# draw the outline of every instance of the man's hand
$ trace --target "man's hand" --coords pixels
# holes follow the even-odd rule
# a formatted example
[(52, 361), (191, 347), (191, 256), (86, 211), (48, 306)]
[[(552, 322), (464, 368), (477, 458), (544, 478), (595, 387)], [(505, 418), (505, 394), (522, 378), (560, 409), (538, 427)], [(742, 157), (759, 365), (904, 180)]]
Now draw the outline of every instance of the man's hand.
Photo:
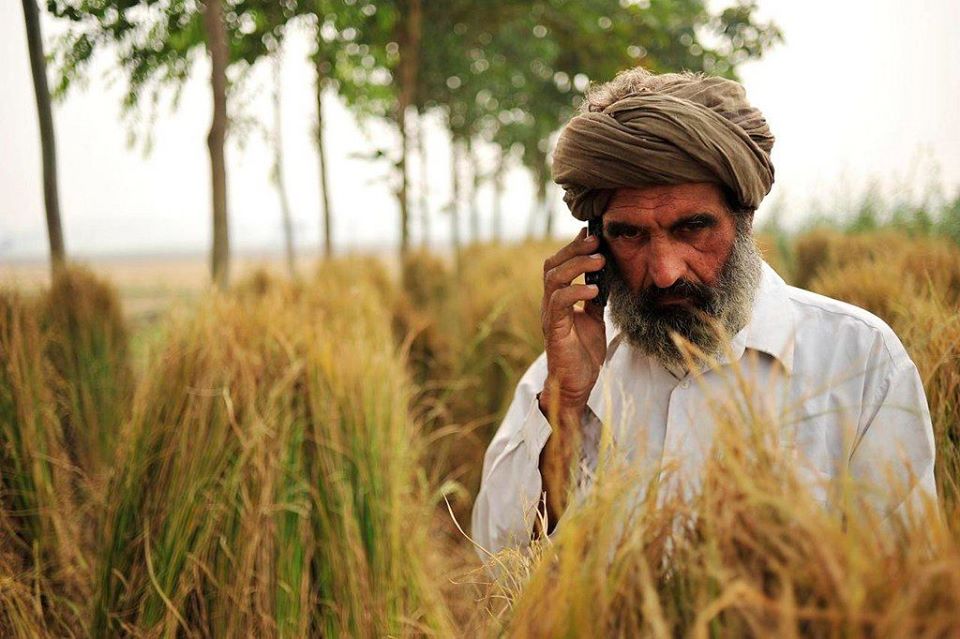
[(600, 248), (596, 236), (587, 236), (584, 228), (574, 240), (544, 262), (544, 292), (541, 309), (541, 316), (548, 367), (548, 374), (541, 400), (541, 407), (562, 411), (583, 410), (597, 378), (606, 354), (606, 343), (602, 309), (594, 304), (586, 304), (584, 309), (575, 308), (575, 302), (590, 300), (598, 294), (597, 287), (572, 283), (579, 275), (600, 270), (605, 264), (604, 256), (595, 252)]
[(553, 431), (540, 457), (540, 468), (546, 497), (548, 532), (565, 508), (571, 467), (579, 452), (581, 418), (606, 355), (606, 341), (602, 307), (587, 303), (583, 310), (575, 307), (576, 302), (590, 300), (599, 293), (595, 286), (572, 284), (573, 280), (585, 273), (599, 270), (605, 265), (605, 258), (597, 252), (600, 244), (595, 236), (587, 236), (584, 228), (573, 241), (544, 262), (544, 293), (541, 312), (548, 371), (544, 388), (540, 395), (540, 410), (551, 422)]

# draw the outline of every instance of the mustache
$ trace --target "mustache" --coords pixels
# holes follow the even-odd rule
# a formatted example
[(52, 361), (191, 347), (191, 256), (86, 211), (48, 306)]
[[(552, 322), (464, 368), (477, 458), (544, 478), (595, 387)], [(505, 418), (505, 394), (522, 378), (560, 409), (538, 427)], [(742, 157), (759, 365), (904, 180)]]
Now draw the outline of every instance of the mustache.
[(687, 298), (695, 307), (705, 310), (712, 308), (717, 298), (717, 292), (713, 288), (703, 284), (692, 282), (688, 280), (680, 279), (668, 287), (663, 288), (652, 285), (638, 292), (636, 296), (639, 303), (649, 308), (658, 306), (667, 299), (676, 298)]

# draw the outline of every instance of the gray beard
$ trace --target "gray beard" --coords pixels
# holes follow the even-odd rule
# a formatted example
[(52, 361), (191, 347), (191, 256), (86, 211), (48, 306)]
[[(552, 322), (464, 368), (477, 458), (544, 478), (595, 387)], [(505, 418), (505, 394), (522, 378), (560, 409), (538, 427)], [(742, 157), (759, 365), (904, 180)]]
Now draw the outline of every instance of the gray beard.
[[(723, 346), (748, 323), (761, 275), (762, 258), (746, 224), (738, 219), (736, 237), (731, 253), (723, 266), (715, 287), (681, 280), (666, 289), (650, 288), (636, 292), (631, 290), (613, 259), (608, 260), (609, 301), (612, 319), (632, 346), (642, 353), (655, 358), (667, 368), (687, 369), (688, 358), (712, 357), (718, 354)], [(692, 308), (680, 305), (660, 306), (656, 301), (666, 295), (683, 295), (691, 297)]]

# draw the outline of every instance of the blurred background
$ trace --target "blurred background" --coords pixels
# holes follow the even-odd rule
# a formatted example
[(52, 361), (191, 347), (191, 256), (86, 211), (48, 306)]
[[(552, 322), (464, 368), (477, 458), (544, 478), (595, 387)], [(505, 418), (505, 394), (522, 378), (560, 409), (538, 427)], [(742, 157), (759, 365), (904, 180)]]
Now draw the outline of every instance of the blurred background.
[[(297, 259), (310, 259), (325, 251), (395, 252), (404, 244), (444, 250), (458, 243), (572, 235), (578, 228), (549, 177), (548, 158), (556, 132), (572, 112), (589, 81), (604, 81), (636, 63), (658, 71), (694, 69), (740, 78), (776, 134), (776, 184), (760, 211), (759, 222), (797, 229), (815, 217), (850, 219), (865, 207), (939, 209), (956, 198), (960, 184), (960, 43), (953, 36), (960, 25), (960, 6), (948, 0), (925, 0), (905, 8), (894, 0), (796, 3), (774, 0), (747, 3), (638, 1), (444, 2), (227, 2), (227, 110), (230, 120), (225, 149), (226, 211), (231, 255), (283, 260), (286, 222)], [(122, 11), (101, 0), (53, 0), (39, 13), (53, 108), (61, 218), (67, 254), (93, 263), (137, 257), (139, 274), (145, 260), (176, 260), (201, 281), (212, 242), (210, 160), (206, 142), (213, 112), (210, 57), (206, 49), (201, 6), (194, 2), (146, 2)], [(21, 2), (0, 5), (0, 190), (0, 256), (4, 277), (31, 278), (31, 264), (42, 272), (48, 254), (37, 113)], [(324, 180), (318, 154), (318, 123), (325, 155)]]
[[(828, 2), (665, 0), (23, 0), (0, 3), (0, 579), (0, 637), (188, 636), (219, 637), (708, 636), (802, 636), (960, 636), (960, 41), (960, 5), (949, 0)], [(578, 230), (549, 174), (555, 136), (590, 86), (638, 64), (657, 72), (688, 69), (740, 79), (773, 128), (776, 184), (759, 212), (757, 237), (767, 261), (792, 284), (858, 305), (886, 320), (910, 352), (930, 403), (941, 514), (919, 513), (889, 550), (867, 519), (829, 512), (791, 490), (784, 464), (743, 462), (780, 459), (781, 451), (721, 455), (709, 499), (690, 505), (703, 528), (676, 526), (670, 506), (624, 536), (621, 520), (603, 510), (565, 524), (556, 551), (497, 559), (504, 581), (489, 581), (466, 535), (484, 453), (524, 371), (542, 351), (542, 262)]]

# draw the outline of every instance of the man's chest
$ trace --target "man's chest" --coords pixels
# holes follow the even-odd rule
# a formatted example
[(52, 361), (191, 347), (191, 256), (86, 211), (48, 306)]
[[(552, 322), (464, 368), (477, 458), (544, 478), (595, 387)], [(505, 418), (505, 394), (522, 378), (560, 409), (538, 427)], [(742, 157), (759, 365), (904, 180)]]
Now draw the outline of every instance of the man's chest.
[(606, 425), (616, 457), (652, 474), (668, 468), (674, 475), (696, 481), (709, 455), (715, 451), (720, 435), (749, 438), (752, 445), (769, 447), (813, 482), (836, 476), (847, 459), (850, 443), (857, 431), (861, 410), (857, 387), (846, 381), (786, 372), (774, 358), (750, 350), (734, 365), (726, 365), (678, 378), (647, 358), (627, 357), (613, 358), (605, 367), (589, 401), (590, 408)]

